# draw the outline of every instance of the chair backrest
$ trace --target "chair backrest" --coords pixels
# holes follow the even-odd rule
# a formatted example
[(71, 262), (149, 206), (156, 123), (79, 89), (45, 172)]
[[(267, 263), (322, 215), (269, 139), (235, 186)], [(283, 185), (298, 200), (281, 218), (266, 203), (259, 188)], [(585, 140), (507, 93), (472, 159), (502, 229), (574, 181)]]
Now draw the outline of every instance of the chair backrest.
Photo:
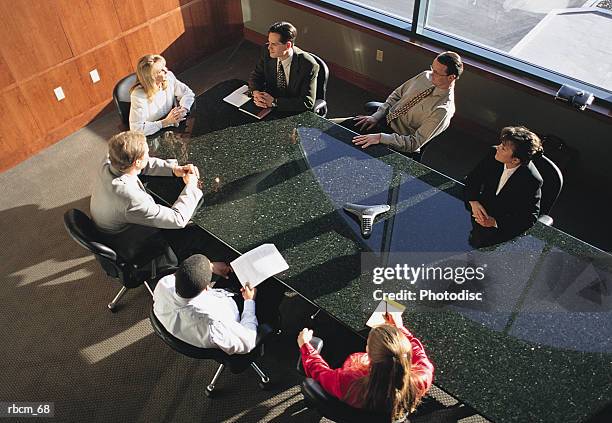
[(113, 92), (113, 100), (114, 102), (121, 120), (125, 125), (129, 125), (130, 101), (130, 89), (136, 82), (136, 74), (133, 73), (121, 79), (115, 86)]
[[(340, 423), (372, 423), (383, 422), (387, 423), (391, 421), (389, 414), (383, 413), (377, 413), (370, 411), (352, 407), (327, 393), (314, 379), (306, 378), (301, 385), (301, 391), (308, 406), (316, 410), (325, 417)], [(404, 421), (409, 423), (409, 419)]]
[(77, 209), (71, 209), (64, 213), (64, 224), (69, 234), (76, 242), (96, 256), (100, 256), (108, 260), (116, 262), (118, 257), (115, 251), (111, 248), (103, 243), (101, 235), (89, 217), (83, 212)]
[(543, 155), (532, 160), (541, 175), (543, 180), (543, 184), (541, 189), (542, 193), (540, 204), (540, 215), (547, 215), (549, 214), (561, 191), (563, 186), (563, 176), (560, 169), (546, 156)]
[(221, 350), (212, 348), (198, 348), (179, 339), (166, 330), (155, 314), (153, 306), (152, 305), (149, 316), (154, 332), (168, 345), (173, 349), (178, 352), (189, 357), (199, 359), (213, 359), (218, 362), (224, 364), (229, 361), (230, 356)]
[(104, 237), (85, 213), (77, 209), (71, 209), (64, 213), (64, 224), (67, 231), (72, 238), (80, 245), (94, 254), (94, 256), (108, 276), (119, 279), (126, 288), (132, 288), (141, 285), (143, 280), (135, 271), (137, 269), (118, 255), (116, 251), (105, 242)]
[(316, 61), (319, 65), (319, 72), (317, 78), (317, 99), (326, 100), (326, 95), (327, 85), (329, 77), (329, 69), (326, 63), (319, 57), (313, 53), (309, 53)]

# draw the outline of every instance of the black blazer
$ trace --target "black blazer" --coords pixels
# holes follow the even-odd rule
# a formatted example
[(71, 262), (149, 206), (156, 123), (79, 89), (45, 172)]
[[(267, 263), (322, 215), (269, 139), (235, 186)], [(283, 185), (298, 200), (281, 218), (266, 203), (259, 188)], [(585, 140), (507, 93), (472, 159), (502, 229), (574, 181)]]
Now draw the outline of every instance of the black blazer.
[(270, 58), (266, 44), (262, 50), (260, 58), (255, 69), (251, 74), (249, 80), (249, 86), (250, 90), (265, 91), (276, 99), (278, 112), (301, 112), (313, 109), (317, 91), (317, 78), (319, 66), (313, 57), (306, 52), (294, 46), (290, 70), (288, 87), (281, 93), (277, 86), (277, 59)]
[(536, 167), (531, 161), (527, 164), (522, 164), (508, 180), (497, 196), (495, 193), (505, 166), (495, 159), (495, 149), (468, 174), (465, 181), (464, 196), (467, 208), (471, 211), (468, 201), (479, 201), (484, 207), (488, 215), (495, 218), (501, 235), (509, 239), (519, 235), (531, 227), (536, 222), (539, 215), (541, 192), (542, 178)]

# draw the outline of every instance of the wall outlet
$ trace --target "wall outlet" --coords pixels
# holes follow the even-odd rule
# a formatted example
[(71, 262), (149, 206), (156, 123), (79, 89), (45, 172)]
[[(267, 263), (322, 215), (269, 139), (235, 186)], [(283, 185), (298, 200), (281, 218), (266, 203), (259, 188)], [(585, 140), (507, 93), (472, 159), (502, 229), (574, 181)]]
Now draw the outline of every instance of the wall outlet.
[(383, 62), (383, 51), (381, 50), (377, 50), (376, 53), (376, 61), (381, 62)]
[(100, 77), (98, 72), (97, 69), (92, 69), (94, 70), (90, 71), (90, 76), (93, 83), (96, 83), (100, 81)]
[(58, 101), (60, 101), (64, 99), (65, 97), (65, 95), (61, 86), (54, 88), (54, 93)]

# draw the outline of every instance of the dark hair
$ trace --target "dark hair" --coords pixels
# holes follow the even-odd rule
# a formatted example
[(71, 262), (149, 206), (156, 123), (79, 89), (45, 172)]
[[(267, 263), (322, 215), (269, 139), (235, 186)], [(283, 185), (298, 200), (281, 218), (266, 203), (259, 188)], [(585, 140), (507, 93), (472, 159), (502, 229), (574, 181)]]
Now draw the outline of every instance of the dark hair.
[(436, 58), (437, 61), (446, 66), (448, 75), (455, 75), (458, 80), (463, 72), (463, 64), (460, 56), (456, 52), (450, 51), (446, 51), (439, 54)]
[(521, 162), (521, 164), (527, 164), (534, 157), (541, 155), (543, 149), (540, 138), (534, 133), (527, 128), (522, 126), (518, 126), (516, 127), (506, 127), (501, 130), (500, 137), (500, 141), (503, 143), (507, 142), (510, 143), (513, 153), (513, 157), (518, 158)]
[(200, 293), (209, 286), (212, 278), (212, 273), (209, 260), (206, 256), (199, 254), (195, 254), (186, 259), (180, 264), (179, 268), (175, 274), (175, 288), (176, 292), (180, 297), (188, 299), (196, 297)]
[(270, 26), (268, 33), (276, 33), (280, 35), (281, 42), (285, 43), (291, 41), (293, 45), (297, 36), (297, 29), (289, 22), (282, 21), (280, 22), (276, 22)]

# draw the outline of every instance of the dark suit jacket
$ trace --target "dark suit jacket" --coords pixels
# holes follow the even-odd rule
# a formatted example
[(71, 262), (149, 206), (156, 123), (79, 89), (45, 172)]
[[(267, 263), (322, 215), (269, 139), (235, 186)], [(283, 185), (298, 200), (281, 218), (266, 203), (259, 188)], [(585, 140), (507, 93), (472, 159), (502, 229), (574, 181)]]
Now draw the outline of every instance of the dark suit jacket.
[(311, 55), (295, 46), (292, 58), (288, 86), (284, 93), (277, 88), (277, 59), (270, 58), (267, 46), (264, 46), (258, 63), (249, 80), (249, 86), (251, 90), (265, 91), (274, 97), (277, 103), (277, 110), (281, 112), (301, 112), (313, 109), (317, 90), (317, 78), (319, 66)]
[(479, 201), (484, 207), (488, 214), (496, 219), (500, 237), (506, 240), (519, 235), (528, 229), (536, 222), (539, 215), (542, 180), (541, 176), (534, 164), (530, 162), (526, 165), (521, 165), (508, 180), (498, 195), (495, 195), (504, 166), (494, 158), (495, 151), (493, 151), (469, 173), (465, 180), (464, 197), (468, 210), (471, 210), (467, 201)]

